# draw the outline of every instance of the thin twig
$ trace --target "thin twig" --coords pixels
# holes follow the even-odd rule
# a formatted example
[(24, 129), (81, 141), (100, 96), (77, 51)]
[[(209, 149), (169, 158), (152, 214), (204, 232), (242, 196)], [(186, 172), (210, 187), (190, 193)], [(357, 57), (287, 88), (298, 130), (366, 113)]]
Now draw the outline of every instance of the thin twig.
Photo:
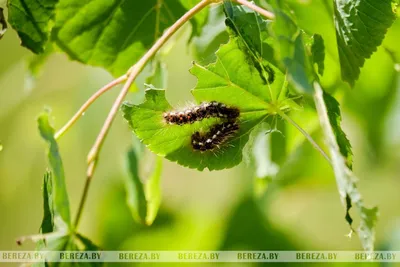
[(80, 203), (78, 209), (74, 224), (75, 229), (76, 229), (79, 223), (83, 209), (84, 206), (86, 201), (90, 185), (93, 175), (96, 162), (97, 161), (90, 162), (87, 170), (87, 178), (84, 187)]
[(123, 82), (127, 79), (127, 75), (126, 74), (118, 78), (109, 83), (94, 93), (81, 107), (75, 114), (60, 130), (56, 132), (55, 136), (55, 139), (59, 139), (64, 133), (71, 128), (90, 106), (92, 104), (104, 93), (106, 92), (115, 86)]
[(90, 183), (98, 160), (98, 156), (106, 137), (120, 107), (133, 82), (148, 62), (157, 52), (170, 38), (176, 31), (184, 25), (187, 21), (204, 8), (216, 0), (202, 0), (180, 18), (169, 28), (163, 34), (157, 41), (146, 53), (129, 71), (127, 80), (120, 93), (114, 103), (97, 138), (93, 146), (88, 155), (88, 162), (87, 179), (85, 187), (78, 210), (75, 222), (75, 227), (77, 227), (80, 219)]
[(275, 14), (260, 7), (251, 2), (249, 2), (246, 0), (233, 0), (236, 2), (242, 5), (246, 6), (251, 9), (257, 12), (267, 18), (272, 20), (275, 19)]
[(327, 160), (330, 165), (332, 165), (331, 159), (329, 157), (326, 153), (314, 140), (306, 131), (288, 116), (283, 112), (279, 112), (279, 115), (284, 119), (291, 124), (302, 133), (315, 149), (320, 152), (323, 157)]

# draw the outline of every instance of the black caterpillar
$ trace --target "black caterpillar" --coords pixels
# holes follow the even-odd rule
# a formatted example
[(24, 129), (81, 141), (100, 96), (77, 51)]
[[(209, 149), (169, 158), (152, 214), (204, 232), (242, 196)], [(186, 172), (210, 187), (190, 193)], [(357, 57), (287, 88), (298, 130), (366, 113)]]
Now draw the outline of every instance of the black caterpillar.
[(217, 148), (224, 143), (239, 129), (239, 125), (234, 121), (230, 121), (215, 125), (211, 128), (209, 132), (202, 134), (200, 132), (196, 132), (192, 135), (191, 140), (191, 144), (194, 150), (198, 150), (203, 152)]
[(234, 120), (239, 116), (240, 112), (238, 108), (228, 106), (222, 103), (216, 101), (204, 102), (199, 105), (180, 112), (175, 111), (165, 112), (163, 115), (165, 121), (169, 124), (176, 124), (178, 125), (191, 124), (197, 121), (200, 121), (206, 118), (212, 118), (210, 117), (219, 118), (223, 118), (229, 120)]

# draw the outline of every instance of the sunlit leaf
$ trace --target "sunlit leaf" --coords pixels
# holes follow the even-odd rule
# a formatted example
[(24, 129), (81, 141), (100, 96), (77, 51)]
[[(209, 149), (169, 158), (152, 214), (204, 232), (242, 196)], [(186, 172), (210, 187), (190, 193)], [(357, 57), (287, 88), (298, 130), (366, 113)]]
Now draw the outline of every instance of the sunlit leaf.
[(55, 132), (49, 122), (49, 113), (42, 113), (38, 118), (38, 124), (40, 133), (43, 139), (47, 142), (49, 146), (48, 153), (48, 159), (49, 161), (53, 179), (52, 184), (53, 189), (52, 196), (53, 194), (54, 224), (57, 226), (60, 222), (64, 223), (68, 226), (70, 226), (70, 216), (69, 203), (68, 196), (66, 188), (64, 170), (57, 142), (54, 138), (54, 134)]
[(151, 0), (138, 2), (134, 1), (104, 0), (60, 0), (56, 10), (55, 23), (52, 36), (57, 45), (73, 59), (91, 65), (104, 67), (114, 75), (119, 75), (124, 73), (137, 61), (162, 33), (166, 29), (187, 11), (178, 0), (167, 0), (163, 1)]
[(360, 68), (364, 65), (365, 59), (370, 57), (372, 54), (382, 42), (386, 33), (387, 29), (391, 26), (395, 19), (392, 7), (392, 0), (386, 0), (375, 1), (365, 0), (335, 0), (334, 9), (336, 34), (341, 68), (342, 79), (347, 82), (352, 86), (358, 78), (360, 74)]
[(134, 218), (141, 223), (145, 223), (146, 216), (147, 212), (147, 204), (143, 184), (139, 176), (139, 163), (140, 157), (135, 150), (131, 148), (128, 152), (127, 155), (130, 177), (126, 179), (127, 203), (131, 211)]
[(284, 76), (276, 66), (273, 49), (265, 40), (269, 37), (268, 29), (271, 23), (271, 21), (263, 19), (259, 14), (244, 6), (238, 5), (234, 5), (229, 1), (224, 1), (224, 10), (227, 18), (226, 18), (225, 22), (232, 36), (236, 36), (239, 43), (239, 47), (247, 56), (247, 60), (249, 64), (253, 64), (258, 71), (261, 77), (268, 86), (271, 100), (276, 100), (282, 88)]
[(130, 176), (126, 178), (127, 203), (135, 220), (143, 224), (151, 225), (156, 218), (161, 201), (161, 187), (160, 183), (162, 167), (162, 159), (158, 156), (150, 167), (152, 168), (151, 173), (148, 177), (141, 177), (139, 173), (143, 173), (143, 165), (150, 165), (145, 157), (146, 157), (145, 149), (144, 145), (135, 137), (133, 147), (129, 149), (127, 154), (129, 171)]
[(216, 62), (205, 67), (194, 64), (190, 72), (198, 78), (198, 83), (192, 92), (197, 102), (210, 101), (217, 101), (240, 109), (240, 128), (237, 134), (219, 150), (202, 153), (191, 148), (191, 135), (196, 131), (209, 129), (220, 119), (212, 118), (184, 126), (166, 124), (163, 120), (163, 113), (174, 108), (165, 100), (165, 90), (151, 89), (146, 91), (146, 100), (142, 105), (134, 106), (126, 103), (123, 107), (125, 117), (133, 128), (134, 132), (147, 146), (153, 152), (170, 160), (175, 161), (182, 165), (201, 170), (205, 168), (212, 170), (230, 168), (241, 162), (242, 158), (242, 150), (247, 141), (252, 128), (262, 121), (270, 114), (276, 112), (276, 109), (287, 108), (285, 101), (275, 103), (273, 106), (269, 103), (271, 99), (268, 84), (262, 77), (252, 61), (248, 61), (248, 55), (239, 48), (236, 38), (232, 37), (231, 41), (218, 50)]
[[(338, 189), (342, 203), (346, 211), (346, 219), (351, 228), (353, 221), (349, 213), (350, 207), (355, 206), (360, 216), (360, 225), (358, 229), (358, 235), (361, 241), (363, 248), (368, 251), (373, 251), (375, 238), (375, 227), (379, 210), (376, 207), (371, 209), (365, 207), (361, 195), (356, 186), (356, 179), (352, 171), (348, 168), (346, 160), (343, 156), (335, 134), (337, 130), (337, 119), (340, 118), (336, 112), (330, 114), (326, 101), (324, 98), (323, 92), (318, 83), (316, 83), (315, 88), (316, 92), (315, 96), (315, 100), (321, 124), (330, 153), (331, 160), (335, 175)], [(334, 123), (332, 124), (331, 120), (332, 114), (336, 114)], [(328, 103), (332, 104), (332, 99), (328, 98)]]
[(339, 104), (336, 99), (332, 96), (325, 92), (324, 92), (323, 96), (327, 110), (330, 123), (334, 133), (336, 137), (336, 140), (342, 155), (346, 160), (346, 164), (349, 169), (352, 169), (352, 159), (353, 155), (350, 142), (347, 138), (344, 132), (341, 127), (341, 114)]
[(155, 161), (155, 165), (153, 171), (151, 175), (145, 184), (145, 192), (146, 196), (147, 206), (146, 225), (151, 225), (154, 221), (157, 215), (161, 202), (161, 183), (162, 161), (162, 157), (157, 157)]

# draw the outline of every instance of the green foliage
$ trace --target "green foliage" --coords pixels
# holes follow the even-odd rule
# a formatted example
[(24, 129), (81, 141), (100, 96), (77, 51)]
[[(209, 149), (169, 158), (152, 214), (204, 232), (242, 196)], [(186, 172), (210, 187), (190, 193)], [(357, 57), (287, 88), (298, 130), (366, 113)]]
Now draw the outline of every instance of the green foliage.
[[(304, 159), (304, 143), (289, 154), (285, 123), (291, 123), (324, 155), (333, 168), (341, 200), (346, 212), (345, 218), (352, 229), (354, 223), (349, 210), (355, 206), (360, 216), (358, 234), (365, 250), (373, 250), (378, 209), (365, 207), (355, 183), (356, 179), (352, 171), (353, 155), (350, 143), (341, 127), (341, 113), (338, 101), (319, 86), (328, 75), (335, 90), (342, 83), (330, 73), (334, 68), (328, 60), (331, 55), (329, 39), (299, 26), (292, 11), (284, 0), (270, 0), (267, 7), (275, 14), (275, 20), (266, 20), (252, 9), (226, 1), (208, 18), (208, 11), (204, 10), (191, 19), (192, 27), (189, 43), (195, 35), (202, 35), (197, 41), (199, 58), (204, 61), (209, 61), (208, 53), (214, 60), (208, 65), (194, 63), (190, 71), (198, 80), (192, 92), (195, 103), (217, 101), (239, 109), (241, 114), (237, 120), (240, 129), (216, 149), (201, 152), (192, 149), (191, 136), (196, 132), (206, 132), (223, 120), (219, 118), (209, 118), (189, 124), (179, 125), (168, 124), (164, 119), (163, 113), (187, 108), (173, 107), (166, 99), (166, 67), (160, 54), (153, 56), (151, 74), (146, 78), (147, 88), (144, 102), (138, 105), (123, 103), (122, 111), (134, 133), (147, 148), (157, 155), (150, 174), (143, 175), (141, 171), (145, 161), (142, 146), (136, 143), (127, 153), (129, 176), (125, 179), (126, 200), (133, 218), (142, 224), (151, 225), (156, 218), (161, 202), (160, 183), (163, 157), (180, 165), (199, 170), (220, 170), (233, 167), (252, 155), (252, 171), (250, 176), (258, 178), (254, 187), (264, 194), (271, 179), (281, 179), (286, 183), (293, 182), (285, 179), (303, 165), (310, 165), (308, 159)], [(139, 1), (102, 0), (8, 0), (9, 22), (19, 35), (22, 44), (36, 54), (27, 64), (33, 79), (48, 56), (58, 48), (72, 59), (88, 65), (103, 67), (115, 76), (123, 74), (140, 59), (165, 30), (200, 0), (158, 0)], [(334, 4), (336, 35), (342, 79), (353, 86), (360, 74), (360, 69), (381, 44), (387, 31), (395, 19), (392, 1), (336, 0)], [(40, 135), (48, 144), (48, 160), (51, 168), (44, 174), (43, 187), (44, 215), (40, 229), (41, 237), (37, 241), (37, 250), (99, 250), (93, 242), (75, 231), (76, 225), (72, 225), (63, 165), (48, 113), (43, 113), (38, 119)], [(261, 224), (262, 217), (252, 200), (246, 199), (233, 218), (222, 248), (231, 249), (243, 236), (235, 234), (239, 228), (254, 235), (253, 240), (261, 233), (266, 237), (274, 236), (271, 229), (264, 231)], [(329, 158), (313, 138), (286, 114), (300, 108), (295, 99), (303, 98), (308, 101), (314, 94), (314, 101), (330, 154)], [(256, 215), (257, 231), (250, 231), (237, 222), (247, 206)], [(1, 35), (7, 25), (0, 9)], [(303, 103), (315, 114), (314, 105), (310, 101)], [(313, 41), (309, 50), (304, 39), (312, 36)], [(390, 49), (386, 49), (394, 62), (397, 56)], [(220, 27), (224, 18), (227, 32)], [(139, 92), (139, 87), (134, 86), (132, 92)], [(264, 246), (264, 239), (255, 245)], [(325, 7), (329, 13), (329, 6), (325, 1)], [(208, 19), (209, 24), (203, 28)]]
[[(361, 218), (358, 234), (364, 249), (368, 251), (373, 251), (375, 238), (375, 226), (377, 219), (378, 210), (376, 207), (371, 209), (365, 207), (361, 195), (356, 186), (356, 178), (348, 167), (352, 163), (348, 161), (349, 153), (351, 153), (348, 141), (339, 126), (340, 116), (340, 112), (338, 115), (338, 104), (330, 97), (326, 94), (324, 95), (322, 90), (319, 85), (316, 85), (316, 93), (315, 100), (322, 128), (324, 132), (329, 148), (332, 164), (334, 170), (338, 188), (341, 199), (346, 211), (346, 219), (351, 228), (353, 221), (349, 213), (350, 208), (355, 205)], [(344, 149), (344, 156), (342, 153), (342, 149)]]
[(138, 166), (139, 159), (137, 154), (134, 149), (130, 149), (127, 154), (129, 170), (131, 178), (127, 179), (126, 185), (127, 191), (127, 202), (132, 212), (133, 217), (140, 222), (145, 223), (145, 221), (147, 210), (147, 205), (143, 185), (140, 179), (139, 174), (139, 164)]
[(321, 35), (317, 34), (314, 34), (313, 37), (313, 41), (311, 49), (313, 61), (316, 65), (317, 64), (318, 69), (318, 73), (322, 76), (324, 73), (325, 65), (324, 67), (325, 53), (325, 48), (324, 41)]
[(276, 106), (269, 103), (271, 100), (268, 87), (276, 88), (267, 84), (256, 67), (249, 63), (247, 54), (240, 49), (236, 38), (232, 38), (228, 44), (222, 46), (217, 53), (217, 61), (205, 67), (194, 64), (190, 72), (198, 78), (198, 83), (192, 92), (197, 102), (208, 101), (217, 101), (240, 109), (240, 130), (223, 148), (215, 152), (211, 151), (203, 153), (192, 150), (191, 143), (191, 136), (195, 131), (208, 129), (214, 124), (216, 119), (206, 120), (189, 125), (168, 125), (163, 120), (163, 113), (173, 109), (166, 100), (164, 91), (152, 89), (146, 91), (146, 100), (142, 105), (134, 106), (126, 103), (123, 107), (124, 115), (132, 127), (135, 133), (148, 147), (153, 152), (170, 160), (175, 161), (182, 165), (201, 170), (205, 168), (215, 170), (233, 167), (242, 161), (242, 150), (248, 139), (251, 129), (270, 115), (276, 113), (278, 109), (284, 110), (289, 108), (288, 101), (277, 102)]
[(157, 157), (155, 161), (155, 165), (151, 175), (149, 176), (147, 181), (142, 182), (139, 175), (140, 163), (145, 161), (140, 158), (144, 156), (143, 149), (136, 148), (140, 145), (138, 141), (135, 147), (130, 149), (127, 154), (130, 177), (126, 179), (127, 203), (135, 220), (146, 225), (151, 225), (155, 219), (161, 202), (161, 197), (160, 182), (162, 167), (162, 161), (160, 157)]
[(341, 68), (342, 79), (347, 82), (353, 87), (360, 74), (360, 68), (364, 65), (365, 59), (370, 57), (377, 48), (381, 44), (388, 29), (396, 19), (392, 9), (392, 0), (386, 0), (377, 1), (359, 0), (355, 1), (349, 0), (336, 0), (334, 9), (337, 43)]
[(338, 144), (340, 151), (342, 155), (346, 160), (346, 164), (349, 169), (352, 169), (353, 159), (352, 160), (353, 155), (350, 142), (347, 138), (344, 132), (341, 127), (341, 115), (339, 103), (337, 101), (334, 97), (325, 92), (323, 94), (324, 101), (327, 109), (330, 124), (335, 135), (337, 144)]
[[(146, 100), (142, 105), (134, 106), (126, 103), (123, 107), (124, 115), (132, 127), (135, 133), (148, 147), (153, 152), (170, 160), (191, 168), (216, 170), (233, 167), (242, 161), (242, 150), (247, 142), (252, 129), (269, 116), (296, 106), (295, 102), (285, 97), (286, 88), (285, 77), (279, 69), (268, 62), (266, 58), (272, 58), (272, 47), (264, 42), (268, 37), (267, 21), (262, 20), (258, 14), (245, 8), (225, 2), (225, 12), (228, 17), (226, 22), (231, 31), (230, 41), (219, 49), (216, 54), (217, 61), (207, 66), (203, 67), (195, 63), (190, 72), (197, 77), (198, 83), (192, 91), (197, 103), (211, 101), (217, 101), (240, 109), (240, 131), (220, 149), (216, 151), (199, 152), (192, 149), (191, 144), (191, 135), (197, 131), (206, 131), (213, 126), (218, 119), (210, 119), (189, 125), (168, 125), (163, 120), (163, 113), (173, 109), (166, 100), (164, 91), (151, 89), (146, 92)], [(245, 29), (252, 29), (250, 32)]]
[(152, 173), (148, 179), (145, 184), (145, 192), (147, 204), (147, 209), (146, 222), (147, 226), (152, 224), (156, 218), (159, 208), (161, 204), (161, 184), (162, 166), (163, 166), (161, 157), (157, 157), (154, 165)]
[[(66, 189), (64, 172), (61, 158), (56, 140), (54, 138), (54, 130), (49, 122), (49, 112), (44, 112), (38, 118), (38, 124), (40, 133), (42, 137), (49, 145), (48, 159), (50, 164), (51, 171), (47, 171), (44, 176), (43, 185), (43, 205), (44, 215), (40, 229), (41, 237), (32, 239), (37, 242), (37, 250), (49, 251), (80, 250), (97, 251), (99, 248), (88, 239), (80, 234), (75, 232), (75, 230), (71, 223), (70, 216), (68, 195)], [(90, 266), (101, 266), (103, 263), (91, 263)], [(35, 266), (46, 266), (46, 263), (39, 263)], [(51, 261), (53, 255), (49, 254), (47, 260)], [(82, 263), (78, 265), (87, 266)]]
[(275, 56), (287, 71), (288, 77), (288, 81), (293, 85), (295, 89), (301, 92), (311, 94), (313, 93), (312, 81), (315, 79), (314, 74), (309, 57), (306, 53), (307, 52), (304, 47), (303, 35), (294, 20), (286, 9), (284, 1), (278, 0), (272, 0), (270, 4), (275, 14), (276, 18), (272, 27), (272, 32), (275, 38), (274, 40)]
[[(53, 179), (52, 185), (50, 185), (53, 190), (53, 192), (49, 195), (54, 197), (53, 207), (54, 211), (54, 220), (56, 228), (69, 228), (71, 224), (68, 195), (66, 189), (64, 169), (56, 140), (54, 139), (54, 135), (55, 131), (50, 124), (49, 119), (49, 113), (46, 112), (41, 114), (38, 118), (38, 125), (40, 133), (43, 139), (47, 142), (49, 146), (48, 153), (48, 159), (49, 161)], [(66, 226), (62, 225), (65, 224)]]
[(52, 181), (53, 177), (51, 172), (47, 171), (44, 176), (43, 183), (43, 212), (44, 210), (43, 220), (40, 228), (40, 232), (42, 233), (46, 233), (53, 232), (54, 230), (54, 223), (53, 202), (52, 204), (53, 196), (53, 188)]
[[(9, 22), (18, 33), (24, 46), (37, 54), (44, 53), (51, 32), (51, 40), (72, 59), (90, 65), (103, 67), (116, 76), (123, 74), (138, 60), (163, 32), (167, 28), (171, 25), (199, 0), (168, 0), (162, 1), (154, 0), (144, 1), (139, 5), (135, 1), (105, 0), (45, 0), (35, 1), (9, 0)], [(199, 34), (202, 26), (207, 18), (207, 12), (202, 12), (199, 16), (192, 20), (193, 36)]]
[[(232, 36), (237, 36), (244, 47), (245, 45), (248, 54), (254, 59), (258, 69), (261, 71), (266, 80), (270, 80), (272, 75), (269, 69), (271, 63), (276, 66), (274, 58), (273, 49), (268, 42), (271, 40), (268, 30), (272, 21), (270, 20), (264, 20), (259, 14), (244, 6), (238, 5), (234, 5), (229, 1), (224, 1), (224, 9), (226, 17), (225, 22)], [(272, 84), (272, 81), (268, 82)]]
[[(124, 74), (130, 66), (140, 58), (166, 28), (182, 15), (185, 11), (178, 1), (163, 1), (161, 6), (157, 5), (157, 0), (146, 1), (138, 5), (133, 1), (119, 1), (97, 0), (93, 1), (69, 0), (61, 0), (56, 10), (55, 25), (53, 29), (53, 41), (73, 59), (91, 65), (104, 67), (114, 75)], [(171, 10), (171, 14), (166, 11)]]
[(11, 25), (17, 32), (21, 40), (21, 45), (26, 47), (36, 54), (43, 53), (51, 31), (51, 22), (54, 16), (54, 10), (58, 0), (31, 0), (27, 1), (23, 0), (9, 0), (8, 3), (9, 16), (8, 20)]

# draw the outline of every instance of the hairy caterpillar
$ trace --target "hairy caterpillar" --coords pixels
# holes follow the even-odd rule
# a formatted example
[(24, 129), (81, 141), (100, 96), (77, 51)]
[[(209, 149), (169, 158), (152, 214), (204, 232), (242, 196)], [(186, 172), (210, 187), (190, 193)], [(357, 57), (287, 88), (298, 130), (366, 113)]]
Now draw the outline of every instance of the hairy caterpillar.
[(190, 124), (204, 119), (213, 117), (216, 118), (224, 118), (229, 120), (233, 120), (239, 117), (240, 112), (238, 108), (228, 106), (222, 103), (215, 101), (209, 102), (204, 102), (197, 106), (187, 109), (183, 111), (173, 111), (165, 112), (163, 115), (164, 120), (169, 124), (175, 124), (179, 125)]
[(229, 121), (223, 123), (214, 125), (209, 132), (205, 133), (195, 132), (191, 137), (191, 144), (193, 149), (196, 150), (202, 151), (202, 152), (215, 149), (220, 147), (224, 143), (239, 129), (239, 125), (234, 121)]

